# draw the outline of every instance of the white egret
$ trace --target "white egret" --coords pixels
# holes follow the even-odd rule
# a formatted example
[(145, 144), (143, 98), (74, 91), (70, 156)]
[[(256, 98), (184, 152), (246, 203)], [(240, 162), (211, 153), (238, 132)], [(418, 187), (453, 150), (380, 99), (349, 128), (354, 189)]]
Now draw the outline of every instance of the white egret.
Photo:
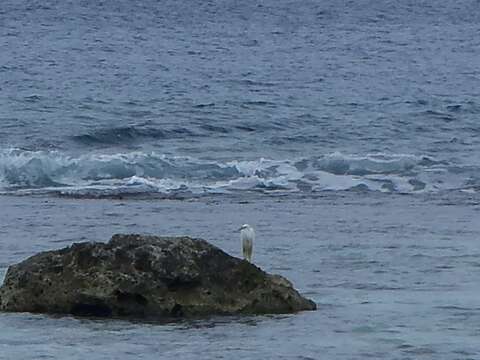
[(240, 231), (240, 238), (242, 245), (243, 258), (250, 262), (251, 262), (253, 250), (253, 242), (255, 239), (255, 233), (254, 228), (247, 224), (245, 224), (241, 226)]

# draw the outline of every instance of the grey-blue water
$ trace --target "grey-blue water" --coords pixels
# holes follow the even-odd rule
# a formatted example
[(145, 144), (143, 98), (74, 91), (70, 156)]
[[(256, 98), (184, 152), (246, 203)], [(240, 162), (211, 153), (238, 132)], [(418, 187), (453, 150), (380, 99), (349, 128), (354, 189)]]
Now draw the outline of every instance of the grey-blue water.
[(200, 235), (232, 254), (239, 256), (237, 226), (247, 221), (257, 228), (254, 261), (267, 271), (280, 273), (293, 281), (299, 290), (319, 303), (319, 311), (290, 316), (218, 318), (167, 325), (16, 314), (0, 314), (0, 359), (135, 359), (139, 358), (318, 359), (477, 359), (480, 355), (480, 291), (477, 286), (480, 273), (480, 120), (480, 3), (476, 1), (285, 1), (152, 1), (106, 1), (2, 0), (0, 8), (0, 279), (9, 265), (39, 251), (66, 246), (76, 241), (106, 240), (115, 232)]

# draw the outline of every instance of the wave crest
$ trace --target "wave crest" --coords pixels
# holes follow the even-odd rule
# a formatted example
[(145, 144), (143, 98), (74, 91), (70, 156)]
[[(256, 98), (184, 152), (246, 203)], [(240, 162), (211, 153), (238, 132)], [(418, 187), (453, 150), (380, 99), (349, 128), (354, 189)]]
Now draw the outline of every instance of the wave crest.
[(0, 151), (0, 190), (4, 193), (52, 192), (75, 196), (111, 196), (123, 194), (141, 194), (156, 193), (171, 196), (186, 196), (243, 191), (255, 191), (267, 193), (360, 190), (409, 193), (462, 187), (467, 182), (453, 179), (447, 163), (424, 157), (409, 155), (396, 155), (376, 154), (364, 156), (347, 155), (336, 153), (315, 157), (292, 160), (275, 160), (262, 158), (255, 160), (234, 160), (226, 162), (209, 161), (186, 157), (165, 156), (154, 152), (134, 152), (114, 154), (87, 154), (76, 157), (59, 152), (29, 151), (12, 149)]
[(129, 144), (141, 141), (144, 139), (168, 139), (183, 138), (187, 136), (194, 136), (193, 132), (186, 128), (179, 127), (179, 128), (162, 129), (153, 127), (135, 126), (125, 126), (125, 127), (98, 129), (88, 133), (72, 136), (74, 141), (87, 146), (96, 145), (101, 145), (106, 146), (118, 144)]

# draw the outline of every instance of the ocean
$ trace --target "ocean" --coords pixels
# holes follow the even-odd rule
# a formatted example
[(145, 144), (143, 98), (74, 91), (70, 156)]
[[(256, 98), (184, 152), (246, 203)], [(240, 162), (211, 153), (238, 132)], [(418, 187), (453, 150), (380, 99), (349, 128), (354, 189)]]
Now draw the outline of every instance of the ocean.
[(266, 271), (287, 276), (301, 293), (317, 302), (318, 311), (291, 315), (220, 317), (163, 324), (24, 314), (0, 314), (0, 359), (356, 359), (477, 359), (480, 355), (480, 291), (477, 284), (480, 273), (480, 91), (480, 1), (314, 1), (260, 0), (252, 2), (224, 1), (3, 0), (0, 7), (0, 281), (10, 265), (40, 251), (55, 249), (81, 241), (107, 241), (115, 232), (200, 236), (235, 256), (241, 256), (238, 229), (243, 222), (255, 226), (254, 263)]

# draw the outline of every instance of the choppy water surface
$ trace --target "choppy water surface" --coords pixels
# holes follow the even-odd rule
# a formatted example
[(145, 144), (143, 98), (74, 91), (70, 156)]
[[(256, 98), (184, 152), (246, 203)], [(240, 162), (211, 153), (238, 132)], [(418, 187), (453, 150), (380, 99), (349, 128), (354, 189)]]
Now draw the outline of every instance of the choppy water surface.
[(115, 232), (201, 235), (232, 254), (238, 254), (237, 225), (247, 222), (256, 226), (258, 234), (254, 260), (268, 271), (282, 273), (319, 304), (319, 311), (291, 316), (224, 318), (164, 325), (11, 314), (0, 315), (0, 359), (76, 358), (109, 359), (199, 358), (428, 359), (478, 359), (480, 257), (478, 215), (480, 180), (480, 2), (471, 0), (423, 2), (399, 1), (196, 1), (39, 1), (3, 0), (0, 5), (0, 278), (8, 266), (38, 251), (66, 246), (75, 241), (106, 240)]
[(475, 1), (416, 3), (406, 1), (374, 3), (370, 2), (307, 1), (298, 4), (288, 1), (265, 1), (254, 3), (230, 1), (145, 1), (139, 2), (115, 1), (6, 1), (0, 6), (0, 145), (0, 189), (9, 192), (32, 190), (71, 192), (87, 195), (138, 192), (155, 192), (174, 196), (180, 189), (197, 193), (236, 189), (342, 190), (362, 186), (373, 191), (412, 192), (457, 189), (477, 191), (480, 165), (478, 157), (480, 58), (479, 4)]

